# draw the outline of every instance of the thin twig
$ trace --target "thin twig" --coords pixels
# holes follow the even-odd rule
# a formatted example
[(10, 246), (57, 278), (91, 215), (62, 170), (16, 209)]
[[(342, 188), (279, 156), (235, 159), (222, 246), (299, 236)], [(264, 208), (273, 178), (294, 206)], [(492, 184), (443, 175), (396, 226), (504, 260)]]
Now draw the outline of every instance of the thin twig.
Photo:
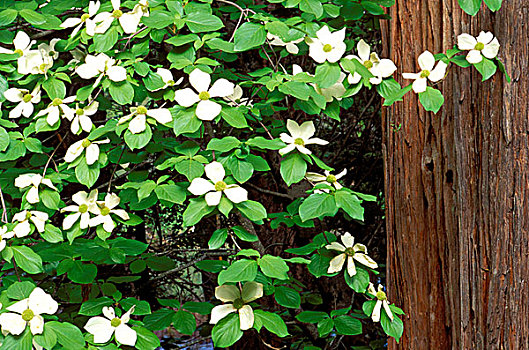
[(0, 185), (0, 199), (2, 207), (1, 221), (5, 223), (8, 223), (7, 214), (7, 210), (4, 199), (2, 190)]
[(292, 200), (296, 198), (292, 196), (287, 194), (277, 192), (261, 188), (255, 185), (250, 183), (247, 183), (245, 184), (263, 193), (273, 195), (279, 197), (286, 198)]

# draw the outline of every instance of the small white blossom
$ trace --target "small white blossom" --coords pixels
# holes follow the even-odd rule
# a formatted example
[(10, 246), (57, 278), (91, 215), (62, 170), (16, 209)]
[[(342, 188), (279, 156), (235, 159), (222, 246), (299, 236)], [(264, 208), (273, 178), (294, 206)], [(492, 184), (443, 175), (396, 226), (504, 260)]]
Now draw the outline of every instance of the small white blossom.
[(55, 125), (59, 120), (62, 112), (62, 116), (70, 120), (73, 119), (74, 114), (74, 110), (66, 104), (75, 102), (75, 96), (71, 96), (63, 99), (57, 97), (50, 103), (46, 109), (42, 110), (37, 113), (36, 117), (46, 116), (47, 123), (51, 126)]
[(45, 43), (42, 43), (38, 45), (38, 49), (41, 53), (46, 59), (45, 60), (53, 62), (53, 60), (55, 60), (59, 57), (59, 53), (55, 50), (55, 46), (58, 41), (60, 41), (61, 40), (56, 38), (51, 40), (49, 44)]
[(177, 85), (180, 85), (184, 78), (182, 77), (175, 82), (172, 74), (170, 70), (163, 68), (157, 68), (156, 74), (158, 74), (162, 79), (165, 85), (162, 87), (155, 90), (154, 91), (162, 90), (163, 89)]
[(24, 189), (30, 186), (30, 188), (26, 195), (26, 199), (30, 204), (34, 204), (40, 202), (39, 195), (39, 185), (42, 184), (56, 191), (59, 191), (53, 184), (50, 179), (43, 178), (40, 174), (29, 173), (20, 175), (15, 179), (15, 186), (19, 188)]
[(41, 53), (37, 50), (31, 50), (31, 48), (36, 42), (35, 40), (31, 40), (29, 36), (23, 31), (18, 31), (13, 40), (14, 49), (13, 50), (0, 47), (0, 53), (9, 54), (17, 54), (20, 56), (17, 60), (18, 69), (17, 69), (20, 74), (25, 75), (31, 73), (34, 68), (36, 64), (35, 60)]
[(20, 300), (14, 304), (7, 307), (6, 309), (12, 312), (0, 314), (0, 324), (3, 333), (9, 333), (13, 335), (20, 335), (26, 328), (29, 325), (31, 333), (34, 335), (43, 333), (44, 327), (44, 318), (40, 315), (47, 314), (51, 315), (56, 313), (58, 309), (58, 304), (52, 297), (39, 287), (36, 287), (31, 293), (27, 299)]
[(71, 122), (71, 131), (75, 134), (79, 134), (82, 130), (86, 132), (90, 132), (93, 127), (93, 123), (90, 117), (95, 114), (98, 110), (99, 102), (95, 101), (91, 101), (86, 107), (81, 108), (77, 102), (74, 114), (65, 115)]
[(427, 80), (434, 82), (440, 81), (446, 75), (447, 64), (440, 60), (435, 67), (435, 59), (432, 53), (428, 51), (425, 51), (419, 56), (418, 61), (421, 71), (418, 73), (403, 73), (403, 77), (406, 79), (411, 79), (415, 80), (412, 86), (414, 92), (419, 93), (426, 91), (427, 85)]
[(98, 160), (100, 151), (98, 145), (108, 143), (111, 141), (107, 139), (96, 141), (92, 141), (87, 139), (83, 139), (76, 142), (69, 147), (64, 158), (65, 162), (70, 163), (77, 159), (85, 150), (86, 161), (87, 165), (92, 165)]
[(119, 119), (118, 124), (129, 122), (128, 129), (132, 134), (137, 134), (143, 132), (146, 128), (147, 116), (155, 119), (158, 123), (165, 124), (170, 123), (173, 119), (170, 110), (166, 108), (148, 109), (142, 105), (138, 107), (131, 107), (130, 109), (131, 113)]
[(386, 314), (393, 322), (394, 317), (388, 303), (386, 294), (382, 285), (378, 284), (378, 291), (375, 291), (374, 285), (370, 281), (369, 286), (367, 291), (371, 294), (377, 298), (377, 301), (371, 315), (373, 322), (379, 322), (381, 314), (381, 308), (383, 307)]
[(204, 72), (197, 68), (190, 73), (189, 78), (190, 83), (196, 92), (189, 88), (182, 89), (175, 92), (175, 101), (181, 106), (186, 107), (190, 107), (198, 102), (195, 114), (199, 119), (207, 121), (212, 120), (220, 114), (222, 106), (218, 103), (210, 99), (214, 97), (225, 97), (234, 94), (234, 84), (223, 78), (219, 79), (210, 87), (211, 82), (211, 78), (210, 74)]
[[(95, 28), (95, 33), (103, 34), (108, 30), (113, 23), (115, 19), (118, 19), (119, 23), (123, 29), (126, 34), (131, 34), (136, 32), (141, 18), (144, 14), (144, 6), (136, 7), (131, 12), (125, 13), (120, 9), (121, 5), (121, 0), (111, 0), (113, 11), (111, 12), (102, 12), (98, 14), (94, 17), (94, 20), (97, 24)], [(148, 17), (148, 10), (147, 15)]]
[(345, 37), (345, 32), (346, 28), (331, 33), (328, 26), (324, 26), (316, 32), (316, 38), (307, 38), (306, 40), (309, 46), (309, 56), (314, 59), (318, 63), (323, 63), (327, 61), (331, 63), (337, 62), (342, 57), (346, 50), (346, 44), (344, 43)]
[[(9, 233), (6, 226), (2, 226), (1, 228), (0, 226), (0, 253), (6, 246), (6, 239), (12, 238), (14, 236), (14, 232), (10, 231)], [(0, 309), (1, 307), (1, 302), (0, 304)]]
[(254, 102), (247, 97), (243, 97), (243, 90), (240, 85), (235, 85), (233, 94), (224, 97), (224, 100), (229, 101), (228, 105), (233, 106), (233, 107), (242, 105), (245, 106), (252, 107), (253, 103)]
[(13, 222), (18, 221), (16, 225), (13, 229), (13, 233), (19, 238), (25, 237), (30, 234), (33, 230), (31, 226), (31, 222), (34, 225), (38, 232), (44, 232), (46, 222), (49, 217), (47, 213), (39, 211), (33, 211), (23, 210), (13, 216)]
[(121, 209), (113, 209), (118, 206), (120, 202), (120, 198), (115, 194), (107, 193), (105, 197), (104, 201), (96, 201), (97, 206), (92, 207), (93, 209), (92, 213), (97, 215), (89, 220), (89, 227), (95, 227), (102, 224), (105, 231), (110, 232), (114, 229), (116, 225), (110, 214), (116, 215), (124, 220), (129, 220), (129, 216), (125, 210)]
[(123, 67), (115, 65), (116, 61), (103, 53), (101, 53), (96, 56), (91, 55), (87, 55), (85, 59), (85, 63), (76, 68), (76, 72), (82, 79), (91, 79), (97, 76), (94, 86), (97, 86), (103, 77), (107, 76), (111, 80), (115, 82), (125, 81), (126, 77), (126, 69)]
[(78, 205), (70, 205), (62, 209), (61, 208), (61, 212), (74, 212), (64, 218), (63, 225), (63, 229), (68, 231), (80, 218), (80, 228), (85, 229), (89, 226), (90, 212), (95, 212), (98, 210), (96, 202), (98, 194), (98, 190), (96, 189), (87, 194), (85, 191), (80, 191), (73, 195), (72, 200)]
[(364, 265), (374, 269), (378, 267), (377, 263), (367, 255), (367, 249), (365, 245), (358, 243), (354, 245), (354, 238), (349, 233), (345, 233), (341, 238), (343, 245), (337, 242), (333, 242), (325, 247), (328, 249), (342, 252), (331, 260), (327, 273), (333, 273), (341, 271), (347, 258), (347, 272), (351, 277), (357, 274), (354, 259)]
[(18, 105), (9, 112), (9, 118), (18, 118), (22, 115), (25, 117), (29, 117), (33, 114), (34, 110), (34, 104), (41, 102), (41, 93), (40, 86), (41, 85), (37, 84), (31, 93), (25, 89), (11, 88), (5, 91), (4, 95), (7, 100), (14, 103), (18, 103)]
[[(307, 172), (306, 175), (307, 180), (311, 182), (316, 185), (323, 183), (328, 184), (329, 186), (333, 186), (338, 190), (342, 188), (342, 185), (337, 181), (347, 174), (347, 169), (344, 169), (343, 171), (336, 175), (331, 174), (330, 171), (326, 170), (324, 171), (324, 175), (312, 172)], [(317, 191), (322, 191), (321, 189)]]
[(270, 42), (271, 45), (277, 46), (281, 46), (285, 47), (288, 52), (292, 54), (298, 54), (299, 50), (298, 46), (296, 45), (304, 40), (304, 38), (302, 37), (289, 42), (284, 42), (280, 37), (270, 33), (267, 33), (267, 38)]
[(284, 155), (296, 149), (300, 152), (306, 154), (311, 154), (311, 151), (304, 146), (308, 145), (313, 144), (323, 145), (327, 145), (329, 142), (318, 138), (311, 138), (315, 133), (315, 128), (313, 122), (311, 121), (304, 122), (301, 126), (293, 120), (287, 120), (287, 129), (291, 134), (281, 133), (280, 138), (287, 146), (279, 150), (280, 155)]
[(93, 37), (95, 33), (96, 23), (93, 18), (97, 13), (100, 7), (100, 1), (95, 2), (91, 0), (88, 7), (88, 13), (84, 13), (80, 18), (69, 18), (64, 21), (60, 26), (62, 28), (68, 28), (75, 27), (70, 36), (73, 37), (82, 29), (83, 25), (86, 25), (86, 34)]
[(240, 330), (249, 330), (254, 324), (254, 315), (252, 307), (247, 304), (263, 296), (263, 285), (260, 283), (250, 281), (245, 283), (241, 291), (238, 287), (231, 285), (222, 285), (215, 288), (215, 297), (225, 303), (232, 303), (215, 306), (212, 310), (211, 315), (210, 324), (215, 324), (228, 315), (234, 312), (239, 312)]
[(483, 59), (483, 56), (489, 59), (495, 58), (498, 54), (500, 46), (498, 39), (490, 32), (484, 32), (482, 31), (477, 38), (465, 33), (458, 36), (458, 48), (461, 50), (470, 50), (466, 57), (467, 61), (472, 64), (480, 63)]
[(188, 187), (188, 191), (195, 195), (201, 196), (205, 194), (205, 199), (208, 206), (217, 206), (220, 202), (223, 192), (229, 200), (234, 203), (240, 203), (248, 200), (247, 195), (247, 191), (238, 185), (234, 184), (229, 185), (224, 182), (225, 174), (225, 170), (221, 163), (217, 162), (213, 162), (205, 166), (205, 171), (207, 179), (201, 178), (197, 178), (193, 179), (190, 186)]
[(124, 345), (133, 346), (136, 344), (137, 338), (137, 332), (126, 324), (129, 322), (131, 313), (134, 311), (134, 306), (125, 313), (120, 318), (116, 317), (114, 309), (111, 307), (104, 306), (102, 310), (104, 317), (98, 316), (90, 318), (84, 327), (85, 330), (94, 336), (94, 342), (99, 344), (108, 342), (114, 333), (116, 341)]
[[(362, 39), (358, 42), (357, 46), (358, 56), (354, 55), (345, 56), (346, 59), (355, 59), (367, 68), (374, 76), (374, 77), (369, 80), (371, 84), (377, 85), (381, 83), (383, 78), (391, 77), (397, 68), (391, 59), (380, 59), (376, 52), (371, 52), (370, 46)], [(353, 74), (349, 74), (348, 79), (350, 84), (357, 84), (363, 77), (355, 71)]]

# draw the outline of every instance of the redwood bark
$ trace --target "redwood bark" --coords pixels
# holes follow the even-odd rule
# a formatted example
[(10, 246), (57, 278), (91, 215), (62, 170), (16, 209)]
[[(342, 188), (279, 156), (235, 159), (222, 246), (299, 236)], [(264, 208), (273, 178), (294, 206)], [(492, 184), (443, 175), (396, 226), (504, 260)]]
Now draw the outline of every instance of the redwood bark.
[(513, 80), (510, 84), (498, 73), (489, 81), (482, 83), (479, 73), (473, 68), (463, 69), (452, 65), (445, 81), (438, 85), (445, 97), (445, 104), (438, 114), (427, 113), (418, 104), (418, 98), (411, 92), (403, 101), (386, 110), (383, 115), (388, 247), (388, 274), (389, 298), (406, 311), (404, 336), (399, 345), (390, 340), (390, 348), (415, 349), (529, 349), (529, 305), (526, 300), (529, 293), (529, 116), (529, 67), (529, 42), (528, 38), (529, 6), (526, 0), (504, 1), (501, 9), (495, 14), (484, 8), (473, 19), (462, 12), (455, 0), (438, 1), (398, 0), (389, 12), (393, 19), (382, 26), (385, 53), (395, 60), (400, 72), (417, 72), (416, 58), (425, 50), (441, 52), (453, 46), (458, 35), (464, 32), (476, 35), (482, 30), (491, 30), (498, 38), (502, 46), (500, 56)]

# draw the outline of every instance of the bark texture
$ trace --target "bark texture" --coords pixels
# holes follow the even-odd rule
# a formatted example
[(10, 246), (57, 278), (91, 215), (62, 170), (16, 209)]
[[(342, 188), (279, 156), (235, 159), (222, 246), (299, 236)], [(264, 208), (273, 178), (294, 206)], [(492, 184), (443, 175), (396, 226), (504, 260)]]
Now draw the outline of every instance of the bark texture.
[(398, 0), (390, 12), (393, 19), (382, 26), (386, 56), (391, 53), (401, 73), (418, 71), (416, 59), (424, 50), (440, 52), (453, 46), (458, 35), (464, 32), (477, 36), (480, 30), (490, 30), (498, 37), (502, 46), (500, 56), (513, 80), (510, 85), (499, 73), (483, 84), (476, 69), (452, 66), (446, 80), (439, 85), (446, 99), (445, 104), (438, 114), (427, 113), (419, 106), (417, 97), (411, 93), (401, 102), (386, 110), (383, 116), (387, 209), (389, 299), (406, 310), (404, 335), (399, 345), (389, 342), (392, 349), (529, 349), (529, 305), (526, 301), (529, 291), (529, 97), (529, 39), (529, 3), (525, 0), (504, 1), (502, 9), (494, 14), (484, 7), (474, 19), (463, 13), (455, 0), (438, 1)]

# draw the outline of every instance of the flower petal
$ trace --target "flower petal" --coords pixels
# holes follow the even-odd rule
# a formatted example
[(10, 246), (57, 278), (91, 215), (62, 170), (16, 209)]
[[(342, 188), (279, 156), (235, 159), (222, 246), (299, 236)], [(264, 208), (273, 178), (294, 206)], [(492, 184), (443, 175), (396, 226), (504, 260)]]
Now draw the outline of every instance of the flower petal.
[(263, 295), (263, 285), (260, 283), (252, 281), (250, 281), (245, 283), (242, 289), (241, 297), (245, 303), (248, 303), (262, 297)]
[(476, 38), (472, 37), (474, 36), (464, 33), (457, 37), (457, 45), (460, 50), (472, 50), (476, 46), (477, 42)]
[(205, 171), (207, 178), (214, 182), (215, 183), (224, 179), (225, 175), (225, 171), (223, 165), (219, 162), (215, 162), (208, 163), (205, 167)]
[(215, 186), (209, 181), (203, 178), (196, 178), (192, 180), (191, 185), (188, 187), (188, 191), (195, 195), (199, 196), (209, 192), (215, 190)]
[(195, 68), (189, 75), (189, 79), (190, 83), (196, 90), (198, 92), (208, 91), (211, 82), (211, 78), (210, 74), (206, 73), (201, 70), (197, 68)]
[(378, 322), (380, 321), (380, 317), (382, 302), (381, 300), (377, 300), (377, 301), (371, 315), (373, 322)]
[(131, 120), (129, 124), (128, 129), (132, 134), (136, 134), (141, 133), (146, 130), (146, 117), (144, 114), (140, 114), (138, 115), (137, 115)]
[(327, 273), (333, 273), (341, 271), (345, 262), (346, 254), (342, 253), (333, 258), (330, 262), (329, 269), (328, 267)]
[(31, 333), (34, 335), (43, 333), (44, 321), (43, 317), (39, 315), (34, 315), (34, 316), (29, 322)]
[(95, 163), (98, 160), (99, 156), (99, 147), (97, 144), (93, 143), (86, 148), (86, 155), (85, 153), (86, 161), (87, 165), (91, 165)]
[(210, 97), (225, 97), (233, 94), (234, 92), (234, 84), (225, 79), (221, 78), (216, 81), (210, 89), (209, 91)]
[(349, 248), (354, 246), (354, 237), (348, 232), (345, 233), (345, 234), (341, 236), (341, 241), (343, 242), (344, 246)]
[(483, 58), (480, 51), (476, 50), (472, 50), (467, 54), (466, 59), (469, 63), (474, 64), (481, 62)]
[(197, 94), (190, 88), (187, 88), (175, 91), (174, 100), (181, 106), (185, 107), (189, 107), (200, 101), (198, 94)]
[(425, 78), (419, 78), (413, 82), (412, 87), (414, 91), (414, 92), (419, 93), (426, 91), (427, 83), (427, 79)]
[(424, 51), (418, 58), (418, 62), (421, 69), (431, 71), (434, 67), (435, 63), (435, 59), (432, 53), (428, 51)]
[(500, 46), (499, 42), (497, 38), (494, 38), (489, 44), (485, 45), (484, 49), (482, 50), (482, 54), (487, 58), (491, 59), (495, 58), (498, 54)]
[(21, 315), (13, 313), (4, 313), (0, 315), (0, 325), (2, 329), (2, 332), (7, 332), (13, 335), (19, 335), (25, 330), (27, 323), (23, 320)]
[(370, 50), (370, 46), (362, 39), (358, 42), (357, 47), (358, 54), (362, 61), (366, 61), (370, 60), (370, 55), (371, 51)]
[(137, 335), (136, 331), (124, 323), (121, 323), (115, 330), (115, 337), (118, 342), (124, 345), (133, 346), (136, 344), (137, 339)]
[(238, 310), (234, 308), (232, 304), (226, 304), (224, 305), (219, 305), (214, 307), (211, 311), (211, 318), (209, 323), (211, 324), (215, 324), (220, 320), (227, 316), (229, 314), (237, 311)]
[(239, 186), (235, 185), (224, 190), (224, 193), (229, 200), (234, 203), (240, 203), (248, 200), (248, 191), (243, 188)]
[(162, 124), (166, 124), (172, 121), (173, 120), (172, 115), (169, 109), (165, 108), (160, 108), (158, 109), (149, 110), (148, 109), (147, 114), (149, 117), (153, 117), (158, 122)]
[(347, 261), (347, 272), (350, 277), (353, 277), (355, 274), (356, 276), (356, 269), (354, 261), (352, 257), (350, 256), (348, 256)]
[(444, 62), (440, 60), (434, 70), (431, 71), (429, 76), (428, 79), (433, 82), (437, 82), (445, 77), (446, 71), (448, 65)]
[(94, 343), (104, 343), (108, 342), (111, 338), (114, 332), (115, 328), (111, 326), (111, 321), (108, 319), (99, 316), (90, 318), (84, 327), (85, 330), (94, 336)]
[(215, 297), (225, 303), (228, 302), (232, 302), (241, 297), (241, 294), (240, 289), (233, 285), (228, 285), (224, 284), (226, 285), (222, 285), (215, 288)]
[(392, 312), (387, 301), (388, 300), (383, 300), (382, 303), (383, 306), (387, 316), (393, 321), (394, 317)]
[(491, 32), (487, 32), (481, 31), (477, 38), (477, 41), (486, 45), (490, 43), (494, 38), (494, 36)]
[(106, 72), (110, 80), (115, 81), (113, 82), (118, 82), (126, 80), (126, 70), (124, 67), (116, 66), (112, 66), (108, 68)]
[(325, 246), (326, 249), (333, 250), (341, 252), (345, 252), (346, 248), (341, 244), (337, 242), (332, 242), (332, 243)]
[(207, 193), (205, 196), (206, 204), (207, 202), (208, 206), (217, 206), (220, 202), (220, 200), (222, 196), (222, 192), (220, 191), (214, 191)]
[(356, 260), (362, 264), (369, 267), (374, 269), (378, 267), (378, 265), (372, 258), (365, 254), (361, 253), (357, 253), (353, 256), (355, 260)]
[(247, 330), (251, 328), (253, 326), (254, 322), (254, 316), (253, 309), (248, 305), (244, 305), (243, 307), (238, 310), (240, 322), (240, 329), (243, 330)]
[(222, 107), (221, 105), (216, 102), (209, 100), (203, 100), (198, 103), (196, 110), (196, 115), (199, 119), (207, 121), (211, 121), (212, 120), (220, 114)]

